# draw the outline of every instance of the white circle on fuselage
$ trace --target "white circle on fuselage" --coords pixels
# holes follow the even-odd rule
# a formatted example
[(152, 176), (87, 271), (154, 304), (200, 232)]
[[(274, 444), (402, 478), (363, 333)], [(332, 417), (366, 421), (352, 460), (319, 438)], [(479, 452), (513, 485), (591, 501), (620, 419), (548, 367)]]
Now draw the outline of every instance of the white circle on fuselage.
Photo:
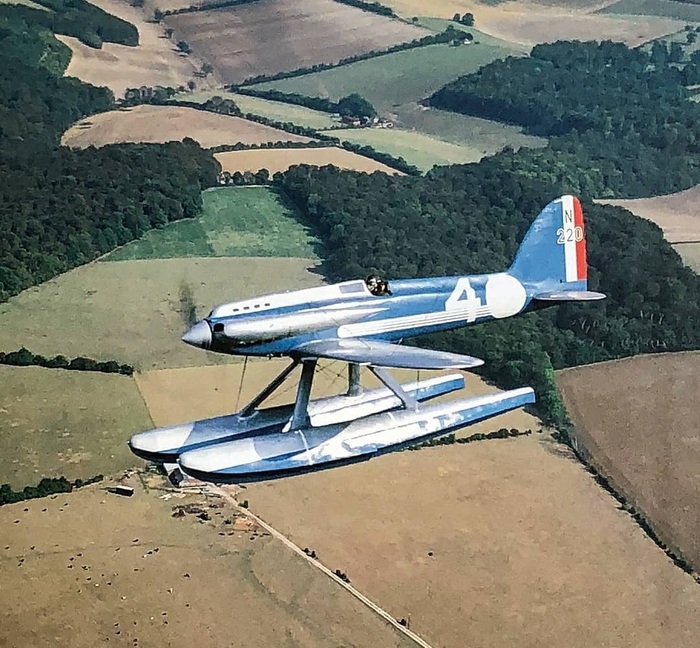
[(518, 279), (508, 274), (503, 273), (490, 276), (486, 283), (485, 290), (486, 302), (491, 314), (495, 318), (505, 318), (519, 313), (525, 305), (527, 300), (527, 294), (525, 289)]

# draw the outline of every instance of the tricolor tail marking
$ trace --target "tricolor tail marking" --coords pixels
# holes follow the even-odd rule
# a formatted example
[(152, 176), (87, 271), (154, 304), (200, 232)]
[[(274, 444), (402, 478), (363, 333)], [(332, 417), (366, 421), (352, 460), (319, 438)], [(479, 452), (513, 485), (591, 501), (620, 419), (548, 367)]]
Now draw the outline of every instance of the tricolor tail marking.
[(561, 197), (562, 205), (562, 227), (557, 230), (557, 243), (564, 246), (565, 260), (565, 277), (567, 282), (575, 282), (587, 279), (587, 265), (586, 250), (585, 227), (583, 217), (583, 213), (580, 202), (577, 197), (569, 195)]

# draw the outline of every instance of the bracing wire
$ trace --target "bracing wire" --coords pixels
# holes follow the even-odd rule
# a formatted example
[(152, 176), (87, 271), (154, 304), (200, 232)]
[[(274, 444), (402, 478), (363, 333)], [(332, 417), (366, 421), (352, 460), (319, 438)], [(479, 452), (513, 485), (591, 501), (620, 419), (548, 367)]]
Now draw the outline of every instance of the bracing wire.
[(245, 356), (244, 359), (243, 368), (241, 374), (237, 396), (235, 407), (235, 411), (239, 410), (241, 396), (242, 392), (243, 384), (247, 368), (248, 360), (248, 356)]

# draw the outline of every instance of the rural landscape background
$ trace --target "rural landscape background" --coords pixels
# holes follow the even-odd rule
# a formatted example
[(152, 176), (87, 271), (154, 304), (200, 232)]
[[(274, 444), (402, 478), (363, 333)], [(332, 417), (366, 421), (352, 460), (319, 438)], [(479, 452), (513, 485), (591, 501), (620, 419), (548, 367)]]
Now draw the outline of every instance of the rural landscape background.
[[(697, 646), (700, 631), (700, 412), (696, 395), (700, 380), (700, 5), (672, 0), (560, 0), (522, 1), (430, 0), (0, 0), (0, 530), (0, 646), (309, 646), (640, 647)], [(506, 268), (534, 216), (550, 200), (568, 191), (581, 196), (587, 220), (590, 288), (609, 295), (603, 303), (566, 306), (421, 340), (426, 345), (485, 358), (483, 370), (467, 376), (467, 393), (533, 385), (538, 406), (481, 423), (436, 443), (350, 467), (241, 487), (176, 490), (160, 473), (130, 453), (125, 441), (138, 430), (233, 412), (280, 369), (276, 361), (243, 362), (185, 346), (179, 335), (218, 303), (378, 273), (391, 278), (493, 271)], [(336, 393), (344, 387), (343, 366), (325, 363), (317, 393)], [(131, 499), (109, 493), (118, 484), (136, 489)]]

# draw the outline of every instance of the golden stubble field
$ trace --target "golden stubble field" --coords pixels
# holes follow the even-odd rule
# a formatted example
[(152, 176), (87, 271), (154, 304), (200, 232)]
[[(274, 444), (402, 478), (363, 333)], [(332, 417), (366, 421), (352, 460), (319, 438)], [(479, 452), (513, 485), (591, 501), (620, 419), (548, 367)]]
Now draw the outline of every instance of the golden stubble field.
[(694, 580), (675, 566), (566, 450), (543, 434), (515, 439), (488, 441), (391, 454), (362, 464), (271, 482), (248, 485), (240, 496), (249, 499), (250, 509), (301, 545), (314, 549), (323, 563), (346, 572), (354, 585), (394, 616), (409, 619), (411, 629), (433, 645), (454, 648), (539, 648), (543, 646), (640, 648), (695, 647), (700, 629), (700, 589)]
[(401, 172), (374, 160), (337, 147), (324, 147), (320, 148), (284, 149), (262, 149), (238, 151), (229, 151), (215, 154), (215, 158), (222, 166), (222, 170), (232, 173), (236, 171), (244, 172), (249, 171), (256, 172), (264, 167), (271, 173), (286, 171), (289, 167), (300, 164), (306, 164), (319, 167), (328, 165), (332, 165), (342, 169), (347, 169), (371, 173), (377, 171), (397, 175), (403, 175)]
[(66, 71), (66, 76), (74, 76), (95, 85), (104, 85), (110, 88), (118, 98), (123, 95), (126, 88), (157, 85), (177, 87), (193, 79), (198, 87), (214, 87), (220, 83), (214, 74), (207, 78), (195, 77), (194, 73), (201, 68), (203, 62), (194, 55), (185, 56), (178, 53), (173, 42), (165, 37), (164, 26), (147, 21), (153, 13), (147, 15), (144, 10), (140, 10), (121, 0), (92, 0), (98, 7), (135, 25), (139, 32), (139, 45), (135, 47), (106, 43), (99, 50), (85, 46), (74, 37), (58, 36), (60, 40), (70, 47), (73, 55)]
[(187, 107), (175, 106), (142, 105), (131, 108), (124, 108), (95, 115), (83, 119), (72, 126), (64, 134), (60, 143), (75, 148), (83, 148), (125, 142), (143, 142), (156, 143), (181, 140), (186, 137), (197, 140), (204, 148), (227, 144), (255, 144), (271, 142), (310, 142), (309, 138), (288, 133), (277, 129), (240, 118)]
[(697, 394), (700, 383), (700, 351), (643, 356), (564, 370), (557, 373), (557, 382), (576, 428), (579, 443), (591, 460), (615, 485), (636, 508), (640, 509), (663, 541), (683, 556), (700, 571), (700, 501), (700, 435)]
[(652, 16), (617, 16), (592, 13), (612, 3), (605, 0), (578, 0), (574, 2), (565, 2), (558, 0), (539, 2), (507, 2), (488, 4), (472, 0), (433, 0), (428, 4), (421, 0), (386, 0), (385, 4), (391, 7), (403, 17), (422, 16), (435, 16), (449, 19), (456, 13), (472, 12), (475, 17), (475, 27), (484, 32), (510, 42), (531, 45), (559, 40), (611, 40), (624, 42), (631, 47), (683, 29), (684, 25), (681, 21)]
[(318, 262), (312, 259), (235, 257), (231, 258), (185, 258), (91, 263), (59, 276), (39, 286), (28, 289), (0, 305), (0, 350), (11, 351), (24, 346), (33, 352), (49, 356), (60, 354), (70, 357), (82, 356), (131, 364), (140, 370), (169, 367), (194, 366), (231, 361), (229, 357), (192, 348), (179, 340), (186, 328), (180, 297), (183, 288), (194, 297), (198, 317), (203, 317), (217, 304), (258, 295), (321, 285), (322, 276), (311, 271)]
[[(157, 646), (186, 647), (303, 646), (323, 648), (330, 646), (409, 646), (406, 639), (340, 587), (260, 529), (247, 524), (222, 500), (195, 495), (163, 501), (161, 490), (145, 490), (134, 477), (128, 483), (137, 488), (134, 497), (125, 498), (106, 493), (104, 483), (72, 493), (0, 507), (0, 525), (4, 531), (0, 547), (0, 576), (4, 594), (0, 611), (0, 645), (14, 648), (122, 646), (131, 648)], [(193, 508), (181, 517), (172, 517), (174, 507), (190, 504)], [(206, 513), (211, 520), (199, 521), (197, 510)]]
[(110, 374), (30, 367), (0, 366), (0, 483), (10, 483), (15, 489), (36, 483), (43, 477), (64, 476), (70, 480), (89, 478), (97, 474), (109, 474), (141, 463), (129, 450), (126, 443), (130, 435), (153, 426), (147, 408), (132, 377)]
[(641, 199), (627, 199), (603, 200), (597, 201), (603, 204), (618, 206), (625, 208), (637, 216), (654, 222), (663, 230), (665, 238), (672, 243), (700, 242), (700, 186), (696, 186), (687, 190), (667, 195)]
[(419, 38), (429, 33), (421, 28), (329, 0), (261, 0), (257, 2), (219, 10), (199, 12), (166, 17), (165, 23), (175, 30), (175, 40), (183, 39), (190, 44), (193, 50), (211, 63), (225, 83), (238, 83), (250, 76), (274, 73), (322, 63), (331, 63), (352, 55)]

